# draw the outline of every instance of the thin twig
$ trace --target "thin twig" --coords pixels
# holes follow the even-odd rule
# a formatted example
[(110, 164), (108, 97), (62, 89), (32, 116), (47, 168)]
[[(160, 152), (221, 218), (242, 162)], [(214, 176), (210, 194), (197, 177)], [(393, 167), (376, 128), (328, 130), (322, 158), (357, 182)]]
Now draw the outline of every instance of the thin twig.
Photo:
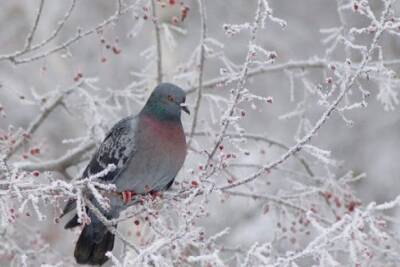
[[(46, 102), (42, 108), (42, 110), (40, 114), (31, 122), (25, 132), (27, 134), (31, 136), (39, 127), (46, 119), (50, 114), (58, 105), (62, 104), (64, 97), (70, 93), (77, 87), (82, 83), (80, 81), (79, 83), (68, 89), (61, 91), (50, 103)], [(22, 136), (21, 136), (11, 148), (10, 146), (10, 148), (5, 155), (4, 159), (6, 160), (10, 158), (20, 147), (28, 141), (28, 139)]]
[[(310, 59), (312, 60), (298, 61), (292, 61), (285, 63), (270, 66), (266, 67), (265, 66), (261, 67), (251, 70), (249, 70), (247, 74), (247, 78), (261, 74), (266, 73), (279, 72), (285, 70), (297, 69), (322, 68), (327, 67), (329, 64), (325, 60), (319, 59)], [(241, 78), (235, 76), (236, 78), (229, 77), (225, 77), (212, 79), (203, 83), (203, 89), (212, 88), (220, 84), (223, 84), (227, 82), (233, 82), (238, 80)], [(186, 90), (187, 94), (190, 94), (196, 92), (197, 87), (193, 87)]]
[(247, 52), (246, 58), (242, 68), (240, 77), (237, 85), (234, 91), (233, 100), (231, 104), (226, 113), (226, 117), (222, 121), (222, 128), (213, 148), (209, 154), (209, 158), (206, 167), (213, 157), (217, 150), (219, 146), (223, 141), (225, 136), (225, 133), (230, 125), (230, 119), (233, 115), (235, 111), (236, 105), (237, 105), (242, 94), (242, 91), (245, 85), (248, 78), (248, 74), (250, 66), (252, 56), (252, 52), (250, 48), (252, 47), (256, 40), (256, 36), (260, 25), (261, 19), (261, 10), (262, 2), (258, 0), (258, 5), (254, 22), (251, 28), (251, 35), (248, 46), (249, 48)]
[[(342, 66), (346, 66), (342, 62), (334, 61), (329, 61), (329, 62), (324, 59), (317, 59), (313, 58), (308, 60), (296, 61), (291, 61), (284, 63), (268, 66), (264, 66), (253, 69), (248, 71), (247, 78), (267, 73), (274, 73), (283, 71), (288, 70), (293, 70), (298, 69), (302, 70), (311, 69), (317, 69), (328, 68), (331, 66), (335, 66), (339, 67)], [(221, 84), (224, 84), (228, 82), (234, 82), (239, 81), (240, 77), (235, 76), (233, 77), (227, 77), (215, 78), (210, 80), (203, 83), (203, 89), (211, 89), (216, 87)], [(397, 60), (390, 60), (381, 62), (384, 66), (398, 65), (400, 64), (400, 60), (396, 59)], [(197, 91), (197, 87), (192, 87), (186, 90), (186, 94), (192, 94)], [(357, 70), (360, 65), (359, 63), (353, 63), (351, 68)], [(371, 62), (372, 65), (376, 62)], [(350, 66), (346, 65), (347, 69)]]
[(57, 28), (52, 32), (48, 38), (44, 40), (37, 44), (30, 47), (29, 52), (35, 51), (39, 49), (45, 45), (53, 40), (60, 32), (70, 17), (75, 6), (77, 0), (72, 0), (71, 3), (70, 7), (65, 14), (62, 20), (60, 20), (57, 24)]
[[(226, 137), (236, 139), (242, 139), (240, 138), (248, 139), (256, 141), (261, 141), (280, 148), (285, 150), (289, 150), (290, 148), (286, 145), (278, 141), (274, 140), (271, 139), (264, 136), (253, 134), (239, 134), (231, 132), (227, 132), (225, 135)], [(303, 158), (299, 156), (295, 156), (296, 158), (301, 163), (308, 174), (313, 177), (314, 175), (309, 165), (304, 158)], [(210, 134), (206, 132), (197, 132), (192, 135), (199, 136), (207, 136)]]
[(162, 62), (162, 46), (160, 34), (160, 29), (159, 18), (157, 17), (156, 6), (155, 0), (151, 0), (152, 10), (153, 21), (154, 25), (156, 41), (157, 57), (156, 61), (157, 63), (157, 83), (159, 84), (161, 83), (163, 79)]
[(201, 21), (201, 35), (200, 40), (199, 71), (198, 82), (197, 95), (195, 103), (192, 125), (189, 137), (188, 145), (190, 145), (192, 141), (193, 135), (196, 130), (198, 119), (198, 115), (201, 103), (202, 96), (203, 82), (204, 65), (205, 59), (205, 40), (207, 36), (206, 12), (205, 4), (202, 0), (198, 0), (199, 9)]
[(25, 45), (23, 51), (28, 51), (31, 47), (32, 42), (35, 34), (41, 17), (44, 4), (45, 0), (41, 0), (39, 6), (39, 7), (37, 10), (37, 12), (35, 20), (31, 30), (28, 35), (26, 39)]
[(311, 211), (299, 206), (291, 203), (287, 201), (274, 196), (261, 195), (254, 193), (247, 193), (234, 191), (226, 190), (221, 190), (225, 193), (230, 195), (237, 196), (246, 197), (254, 199), (261, 199), (269, 201), (279, 205), (285, 206), (300, 212), (304, 214), (308, 214), (306, 213), (312, 214), (313, 217), (328, 225), (332, 225), (330, 224), (334, 223), (314, 213), (308, 213)]
[(56, 171), (63, 172), (69, 167), (77, 163), (84, 154), (91, 150), (95, 147), (95, 143), (91, 142), (88, 142), (77, 147), (72, 150), (65, 155), (57, 159), (50, 160), (48, 161), (35, 163), (31, 162), (20, 162), (14, 166), (17, 168), (24, 171)]
[[(0, 60), (9, 60), (17, 65), (26, 63), (38, 60), (46, 57), (52, 54), (60, 51), (74, 44), (84, 37), (89, 36), (102, 30), (109, 25), (111, 25), (115, 22), (118, 21), (121, 16), (128, 13), (132, 9), (136, 6), (137, 1), (133, 4), (130, 5), (123, 9), (122, 10), (121, 1), (117, 1), (117, 9), (114, 14), (104, 21), (96, 26), (88, 30), (84, 31), (78, 29), (77, 34), (69, 39), (63, 43), (50, 49), (46, 51), (32, 56), (19, 59), (17, 58), (23, 55), (31, 50), (25, 51), (19, 51), (9, 54), (4, 55), (0, 55)], [(40, 46), (44, 46), (46, 44), (40, 44)], [(50, 40), (54, 38), (53, 36)]]

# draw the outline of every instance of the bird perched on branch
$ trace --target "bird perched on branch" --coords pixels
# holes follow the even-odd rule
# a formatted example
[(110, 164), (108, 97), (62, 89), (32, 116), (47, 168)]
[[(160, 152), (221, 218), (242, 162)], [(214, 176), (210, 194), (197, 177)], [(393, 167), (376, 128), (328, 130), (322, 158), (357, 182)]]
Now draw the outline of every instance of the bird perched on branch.
[[(98, 179), (104, 183), (115, 185), (117, 193), (110, 196), (110, 209), (104, 210), (92, 194), (87, 193), (87, 198), (101, 211), (105, 218), (110, 219), (118, 217), (121, 210), (125, 208), (131, 199), (132, 195), (137, 195), (161, 191), (169, 188), (173, 182), (175, 177), (182, 166), (186, 155), (186, 142), (181, 120), (181, 110), (189, 114), (185, 101), (185, 92), (180, 88), (170, 83), (163, 83), (155, 88), (145, 105), (138, 115), (125, 118), (118, 122), (108, 133), (83, 173), (82, 177), (88, 177), (105, 170), (111, 163), (116, 167)], [(94, 213), (91, 209), (85, 208), (90, 219), (90, 223), (85, 225), (76, 244), (74, 255), (77, 262), (81, 264), (101, 265), (107, 261), (106, 251), (112, 251), (114, 244), (114, 236)], [(65, 226), (66, 230), (81, 225), (77, 214)], [(76, 208), (76, 199), (71, 199), (64, 209), (62, 216)]]

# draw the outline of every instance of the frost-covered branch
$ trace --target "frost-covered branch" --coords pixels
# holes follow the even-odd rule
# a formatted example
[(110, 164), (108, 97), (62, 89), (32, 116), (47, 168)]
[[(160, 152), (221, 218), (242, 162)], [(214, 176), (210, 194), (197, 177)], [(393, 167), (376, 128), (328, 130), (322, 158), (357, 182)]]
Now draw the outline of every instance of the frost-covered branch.
[(61, 44), (42, 52), (39, 52), (36, 54), (24, 57), (23, 56), (29, 52), (37, 50), (45, 46), (51, 42), (57, 35), (61, 30), (61, 29), (70, 16), (72, 11), (75, 6), (75, 1), (72, 1), (71, 8), (67, 12), (64, 17), (60, 22), (59, 26), (50, 36), (50, 37), (36, 45), (33, 45), (31, 48), (4, 55), (0, 55), (0, 60), (9, 60), (16, 65), (23, 64), (38, 60), (47, 57), (52, 54), (56, 53), (65, 49), (76, 43), (81, 39), (96, 33), (104, 29), (108, 26), (114, 23), (123, 15), (127, 14), (131, 10), (136, 7), (136, 2), (124, 8), (121, 6), (121, 2), (117, 0), (117, 7), (115, 13), (107, 19), (101, 23), (90, 29), (85, 31), (78, 29), (77, 33), (72, 37)]
[[(398, 76), (399, 60), (395, 50), (399, 36), (400, 20), (394, 1), (337, 0), (333, 5), (315, 6), (312, 23), (297, 14), (300, 10), (282, 2), (275, 11), (276, 1), (260, 0), (245, 4), (231, 0), (228, 8), (244, 10), (225, 16), (228, 6), (214, 1), (120, 0), (99, 5), (72, 0), (61, 7), (48, 1), (38, 0), (33, 11), (17, 3), (4, 6), (0, 21), (14, 21), (5, 14), (15, 14), (15, 7), (32, 16), (25, 26), (23, 17), (20, 26), (9, 23), (9, 31), (25, 29), (27, 35), (9, 42), (8, 28), (0, 33), (0, 41), (7, 47), (22, 47), (16, 51), (0, 55), (0, 60), (14, 63), (4, 64), (0, 95), (0, 235), (0, 266), (35, 266), (45, 263), (49, 266), (75, 265), (72, 249), (78, 231), (63, 231), (64, 216), (60, 216), (66, 200), (75, 200), (70, 208), (77, 214), (79, 223), (88, 224), (93, 213), (116, 237), (116, 247), (107, 254), (113, 266), (397, 266), (400, 262), (399, 208), (400, 198), (393, 181), (396, 141), (395, 137), (400, 83)], [(116, 197), (123, 197), (113, 183), (100, 179), (120, 166), (107, 165), (103, 171), (82, 178), (88, 160), (116, 122), (129, 115), (137, 114), (147, 100), (155, 81), (155, 72), (158, 81), (172, 82), (186, 89), (188, 102), (193, 103), (192, 117), (182, 116), (188, 147), (184, 166), (168, 190), (131, 195), (132, 199), (116, 218), (107, 218), (104, 214)], [(53, 55), (66, 50), (69, 56), (57, 60)], [(175, 157), (172, 147), (168, 157)]]
[(80, 162), (82, 156), (93, 149), (96, 145), (92, 142), (88, 142), (82, 144), (68, 152), (66, 155), (60, 157), (60, 158), (43, 162), (21, 162), (15, 165), (15, 167), (21, 170), (26, 171), (37, 171), (41, 172), (46, 171), (57, 171), (64, 172), (67, 168)]
[(157, 68), (157, 83), (161, 83), (163, 79), (162, 59), (162, 47), (160, 31), (160, 24), (159, 19), (157, 15), (156, 8), (156, 4), (155, 0), (151, 0), (152, 12), (154, 27), (156, 43), (157, 59), (156, 58)]
[(16, 150), (20, 148), (23, 144), (27, 142), (30, 138), (56, 107), (63, 103), (64, 97), (69, 94), (77, 87), (82, 83), (80, 82), (69, 88), (61, 91), (57, 93), (53, 96), (50, 96), (50, 99), (44, 99), (44, 105), (42, 106), (40, 114), (31, 122), (25, 131), (23, 135), (19, 137), (19, 139), (14, 142), (5, 155), (5, 160), (11, 157)]
[(190, 132), (188, 144), (190, 145), (192, 139), (195, 132), (198, 121), (198, 115), (201, 103), (202, 98), (203, 82), (203, 78), (205, 58), (205, 39), (207, 38), (206, 11), (205, 4), (202, 0), (198, 0), (199, 9), (201, 22), (201, 31), (200, 42), (199, 63), (198, 67), (199, 69), (197, 94), (194, 108), (192, 124)]
[(272, 170), (272, 169), (286, 161), (289, 157), (295, 154), (301, 150), (316, 134), (323, 124), (329, 119), (331, 115), (337, 108), (339, 104), (349, 90), (353, 87), (355, 83), (357, 78), (361, 75), (364, 70), (364, 68), (371, 59), (373, 51), (376, 49), (378, 41), (385, 29), (383, 25), (386, 19), (389, 12), (390, 4), (386, 3), (386, 7), (381, 16), (380, 21), (380, 27), (376, 32), (374, 36), (373, 40), (368, 50), (364, 55), (363, 53), (363, 59), (357, 70), (355, 74), (348, 76), (346, 80), (342, 83), (342, 89), (340, 93), (337, 97), (330, 105), (328, 108), (322, 115), (312, 128), (309, 133), (304, 136), (298, 143), (293, 146), (277, 160), (269, 164), (265, 165), (263, 169), (241, 180), (231, 184), (221, 187), (221, 189), (228, 189), (239, 186), (252, 181), (256, 179), (264, 173)]

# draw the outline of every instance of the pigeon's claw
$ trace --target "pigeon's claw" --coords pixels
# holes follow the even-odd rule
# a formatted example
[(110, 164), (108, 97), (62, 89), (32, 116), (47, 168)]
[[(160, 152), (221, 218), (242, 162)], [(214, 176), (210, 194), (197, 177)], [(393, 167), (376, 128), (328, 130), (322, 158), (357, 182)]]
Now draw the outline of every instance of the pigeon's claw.
[(132, 198), (135, 194), (134, 192), (130, 191), (123, 191), (122, 193), (121, 191), (122, 199), (125, 205), (129, 203), (132, 199)]

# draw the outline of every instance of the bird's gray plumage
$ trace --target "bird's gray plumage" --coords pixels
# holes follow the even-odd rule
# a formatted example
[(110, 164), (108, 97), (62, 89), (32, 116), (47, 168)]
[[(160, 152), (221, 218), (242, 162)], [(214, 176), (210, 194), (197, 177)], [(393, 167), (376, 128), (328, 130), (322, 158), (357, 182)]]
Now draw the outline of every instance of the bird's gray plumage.
[(104, 170), (110, 164), (114, 164), (116, 168), (102, 177), (100, 177), (100, 180), (112, 182), (116, 180), (126, 167), (128, 162), (135, 155), (135, 135), (138, 118), (131, 116), (120, 120), (109, 132), (83, 173), (83, 177), (88, 177)]
[[(156, 87), (143, 109), (137, 116), (130, 116), (119, 121), (108, 133), (86, 168), (83, 173), (84, 178), (103, 171), (110, 164), (114, 164), (117, 168), (98, 179), (106, 183), (115, 184), (117, 192), (132, 191), (137, 194), (143, 194), (167, 189), (172, 183), (183, 163), (186, 155), (186, 142), (180, 118), (182, 109), (186, 111), (185, 105), (181, 105), (185, 102), (185, 94), (182, 89), (172, 84), (164, 83)], [(92, 223), (85, 226), (77, 243), (75, 251), (75, 257), (78, 263), (89, 264), (103, 264), (107, 259), (105, 252), (113, 249), (114, 236), (108, 232), (105, 226), (97, 219), (95, 215), (88, 211)], [(94, 202), (107, 218), (116, 218), (125, 206), (121, 197), (111, 197), (111, 210), (103, 211), (95, 201)], [(79, 225), (76, 215), (72, 220), (67, 223), (65, 228), (70, 228)], [(70, 200), (64, 210), (64, 214), (74, 209), (74, 200)], [(87, 197), (93, 200), (93, 195)]]

